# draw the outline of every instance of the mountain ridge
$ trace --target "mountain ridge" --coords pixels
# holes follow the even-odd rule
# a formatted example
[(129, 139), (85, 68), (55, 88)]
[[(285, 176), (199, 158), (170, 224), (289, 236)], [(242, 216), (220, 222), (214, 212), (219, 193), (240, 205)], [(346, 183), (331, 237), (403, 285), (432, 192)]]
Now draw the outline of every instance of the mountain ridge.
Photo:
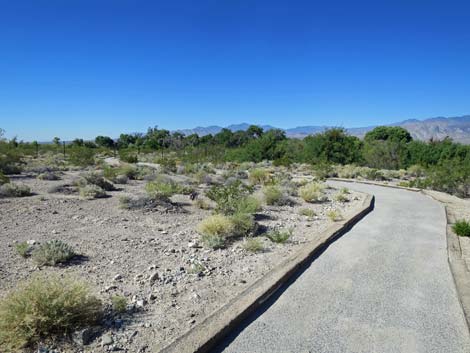
[[(388, 126), (400, 126), (408, 130), (413, 137), (419, 140), (442, 139), (446, 137), (451, 137), (454, 141), (466, 144), (470, 144), (470, 115), (465, 115), (454, 117), (435, 117), (421, 120), (415, 119), (409, 119), (385, 125)], [(195, 133), (201, 136), (209, 134), (215, 134), (226, 128), (232, 131), (246, 130), (251, 124), (245, 122), (237, 124), (233, 124), (225, 127), (214, 125), (204, 127), (199, 126), (192, 129), (183, 129), (175, 130), (186, 135)], [(306, 125), (292, 128), (280, 129), (286, 132), (286, 136), (294, 138), (303, 138), (309, 135), (320, 133), (335, 126), (317, 125)], [(347, 132), (352, 135), (362, 138), (366, 133), (378, 125), (364, 127), (346, 128)], [(265, 130), (277, 128), (270, 125), (259, 125)]]

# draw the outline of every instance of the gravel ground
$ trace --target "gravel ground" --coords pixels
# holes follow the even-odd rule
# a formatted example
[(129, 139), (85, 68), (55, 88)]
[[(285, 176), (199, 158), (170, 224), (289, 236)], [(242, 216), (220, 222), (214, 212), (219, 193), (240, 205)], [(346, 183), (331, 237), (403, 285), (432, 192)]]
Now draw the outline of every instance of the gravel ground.
[[(145, 181), (131, 181), (125, 185), (119, 185), (120, 190), (109, 192), (109, 198), (82, 201), (77, 195), (50, 194), (46, 191), (52, 186), (69, 183), (80, 174), (76, 172), (64, 172), (60, 181), (39, 181), (33, 176), (22, 175), (12, 177), (12, 182), (27, 184), (35, 194), (29, 197), (0, 199), (0, 297), (19, 282), (38, 272), (58, 273), (86, 280), (104, 302), (109, 303), (112, 295), (125, 295), (133, 310), (109, 322), (101, 335), (89, 345), (62, 347), (57, 351), (76, 352), (102, 352), (112, 350), (121, 350), (129, 352), (153, 352), (170, 342), (225, 303), (307, 242), (312, 240), (331, 223), (325, 214), (335, 208), (345, 214), (358, 207), (365, 195), (354, 191), (349, 196), (350, 202), (331, 201), (336, 190), (326, 189), (330, 201), (319, 204), (307, 204), (296, 197), (294, 206), (265, 206), (258, 216), (260, 224), (269, 228), (280, 226), (294, 229), (292, 238), (285, 244), (274, 244), (262, 236), (265, 251), (255, 254), (246, 252), (238, 241), (225, 249), (211, 250), (192, 246), (200, 238), (195, 230), (197, 223), (212, 212), (196, 208), (186, 195), (177, 195), (172, 199), (182, 207), (178, 212), (146, 212), (142, 210), (124, 210), (119, 208), (119, 196), (144, 194)], [(30, 259), (24, 259), (16, 253), (14, 243), (31, 240), (42, 242), (52, 239), (59, 239), (71, 244), (82, 257), (65, 266), (38, 269)], [(318, 214), (313, 220), (299, 214), (299, 208), (312, 208)]]

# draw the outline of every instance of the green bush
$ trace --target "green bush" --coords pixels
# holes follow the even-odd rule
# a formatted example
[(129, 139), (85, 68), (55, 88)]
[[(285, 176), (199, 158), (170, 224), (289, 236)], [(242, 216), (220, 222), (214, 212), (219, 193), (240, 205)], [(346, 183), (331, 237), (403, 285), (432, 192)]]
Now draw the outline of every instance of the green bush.
[(67, 149), (69, 162), (73, 165), (85, 167), (86, 166), (95, 165), (95, 151), (93, 148), (74, 146)]
[(18, 254), (24, 258), (28, 257), (30, 254), (31, 249), (30, 245), (26, 242), (21, 242), (17, 244), (16, 243), (15, 248)]
[(83, 176), (83, 177), (87, 184), (95, 185), (106, 191), (111, 191), (115, 190), (115, 189), (114, 185), (103, 178), (100, 174), (96, 173), (89, 173), (84, 175)]
[(197, 228), (198, 232), (202, 235), (202, 242), (207, 246), (211, 248), (219, 248), (225, 246), (225, 239), (230, 236), (234, 234), (234, 225), (232, 221), (229, 217), (222, 215), (216, 214), (205, 219), (198, 224)]
[(46, 180), (51, 181), (58, 180), (60, 179), (58, 175), (52, 172), (43, 172), (45, 173), (40, 173), (37, 177), (37, 179), (42, 180)]
[(267, 233), (266, 236), (268, 239), (275, 243), (285, 243), (292, 235), (292, 229), (287, 229), (289, 230), (273, 230)]
[(147, 183), (146, 188), (145, 186), (146, 191), (150, 197), (159, 198), (168, 198), (176, 194), (189, 194), (194, 190), (189, 186), (184, 186), (179, 184), (175, 182), (170, 179), (166, 180), (162, 178), (158, 179)]
[(285, 202), (285, 196), (281, 189), (279, 187), (275, 186), (267, 186), (263, 188), (263, 192), (265, 200), (267, 205), (283, 205)]
[(123, 296), (119, 295), (114, 295), (116, 296), (111, 297), (112, 306), (114, 311), (117, 313), (122, 313), (126, 312), (127, 308), (127, 298)]
[(261, 240), (257, 238), (245, 238), (245, 239), (242, 246), (247, 251), (254, 253), (260, 252), (264, 250), (263, 244)]
[(230, 217), (233, 227), (233, 232), (235, 236), (246, 236), (255, 231), (256, 225), (254, 218), (251, 214), (245, 213), (237, 213)]
[(268, 169), (259, 168), (257, 169), (252, 169), (249, 174), (249, 179), (252, 184), (260, 184), (264, 185), (270, 183), (271, 181), (271, 175)]
[(453, 231), (459, 236), (466, 237), (470, 237), (470, 221), (464, 220), (458, 220), (452, 227)]
[(31, 195), (31, 191), (29, 187), (25, 185), (16, 184), (12, 183), (8, 183), (0, 186), (0, 197), (24, 197), (29, 196)]
[(228, 185), (216, 185), (212, 187), (206, 192), (206, 196), (217, 203), (216, 211), (224, 214), (229, 215), (236, 213), (239, 213), (239, 209), (244, 207), (248, 204), (252, 205), (256, 204), (250, 200), (247, 201), (245, 198), (251, 193), (253, 189), (245, 185), (241, 181), (237, 180), (232, 183)]
[(326, 198), (324, 194), (324, 185), (319, 183), (309, 183), (299, 188), (298, 193), (299, 191), (299, 195), (304, 201), (309, 202), (318, 202), (325, 201)]
[(339, 192), (336, 195), (335, 193), (334, 199), (339, 202), (348, 202), (349, 200), (349, 199), (345, 193)]
[(20, 352), (26, 347), (31, 347), (39, 341), (63, 337), (79, 329), (98, 323), (102, 316), (102, 304), (97, 298), (90, 294), (88, 287), (82, 283), (58, 276), (47, 277), (39, 276), (19, 286), (16, 290), (9, 293), (0, 303), (0, 352)]
[(103, 198), (107, 196), (106, 192), (100, 187), (96, 185), (86, 185), (86, 186), (79, 188), (79, 192), (80, 198), (90, 200), (90, 199)]
[(262, 209), (261, 204), (261, 202), (256, 198), (252, 196), (247, 196), (242, 198), (238, 201), (238, 203), (235, 209), (235, 213), (242, 213), (253, 214), (260, 211)]
[(51, 240), (42, 244), (38, 247), (32, 252), (32, 257), (35, 263), (40, 266), (54, 266), (60, 263), (64, 263), (68, 261), (77, 255), (71, 246), (59, 240)]

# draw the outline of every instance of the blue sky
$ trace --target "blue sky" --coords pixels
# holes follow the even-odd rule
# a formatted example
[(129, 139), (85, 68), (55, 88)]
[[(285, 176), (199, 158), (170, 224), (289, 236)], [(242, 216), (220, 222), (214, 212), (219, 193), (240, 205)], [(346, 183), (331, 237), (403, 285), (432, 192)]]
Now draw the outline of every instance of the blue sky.
[(172, 129), (246, 122), (288, 127), (303, 125), (331, 125), (353, 127), (386, 123), (407, 119), (470, 114), (470, 3), (448, 1), (254, 1), (216, 0), (210, 1), (66, 0), (0, 0), (0, 127), (6, 129), (8, 138), (16, 135), (21, 139), (46, 141), (57, 135), (65, 140), (77, 137), (91, 138), (103, 134), (115, 137), (121, 132), (145, 131), (149, 125)]

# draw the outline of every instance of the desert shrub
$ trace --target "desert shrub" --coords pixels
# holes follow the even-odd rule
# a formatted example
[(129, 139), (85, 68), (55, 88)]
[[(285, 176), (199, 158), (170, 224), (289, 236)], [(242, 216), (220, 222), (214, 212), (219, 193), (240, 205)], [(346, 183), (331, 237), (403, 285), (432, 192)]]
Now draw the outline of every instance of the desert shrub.
[(267, 186), (263, 188), (263, 192), (266, 203), (266, 204), (271, 205), (280, 205), (284, 204), (285, 200), (285, 196), (280, 188), (276, 186)]
[(328, 212), (326, 214), (329, 219), (334, 222), (342, 220), (343, 218), (342, 214), (338, 211), (336, 210), (332, 210)]
[(239, 200), (239, 201), (235, 209), (235, 213), (243, 213), (252, 214), (258, 212), (262, 209), (261, 204), (261, 203), (256, 197), (250, 196), (246, 196)]
[(19, 184), (9, 183), (7, 183), (0, 186), (0, 197), (24, 197), (29, 196), (31, 195), (31, 191), (29, 187), (25, 185)]
[[(113, 184), (106, 180), (98, 173), (88, 173), (83, 175), (83, 179), (85, 180), (87, 185), (88, 184), (95, 185), (106, 191), (111, 191), (115, 190), (115, 188)], [(84, 186), (83, 184), (80, 186)]]
[(241, 181), (237, 180), (232, 183), (228, 185), (216, 185), (212, 187), (206, 192), (206, 196), (217, 203), (216, 211), (228, 215), (238, 212), (240, 206), (240, 202), (252, 192), (252, 188), (243, 184)]
[(94, 156), (95, 156), (95, 152), (93, 148), (75, 146), (68, 148), (68, 161), (73, 165), (85, 167), (83, 166), (87, 166), (94, 165), (95, 161)]
[(175, 194), (189, 194), (194, 190), (191, 187), (178, 184), (170, 179), (166, 180), (162, 178), (160, 178), (154, 181), (148, 182), (145, 188), (146, 191), (150, 197), (158, 198), (165, 197), (167, 198), (172, 196)]
[(9, 183), (9, 181), (10, 181), (8, 177), (6, 176), (1, 172), (0, 173), (0, 186), (4, 184)]
[(401, 187), (411, 187), (411, 185), (411, 184), (413, 184), (408, 181), (400, 181), (397, 185)]
[(360, 174), (360, 168), (354, 165), (350, 165), (338, 166), (336, 169), (339, 178), (357, 178)]
[(230, 217), (233, 227), (233, 234), (236, 236), (245, 236), (253, 232), (254, 232), (255, 228), (256, 228), (256, 224), (252, 215), (247, 213), (237, 213)]
[(334, 199), (339, 202), (348, 202), (349, 200), (349, 199), (345, 193), (339, 192), (336, 195), (335, 193)]
[(249, 238), (245, 238), (245, 239), (242, 246), (243, 246), (243, 249), (250, 252), (255, 253), (263, 251), (264, 249), (262, 241), (258, 238), (254, 238), (248, 237)]
[(127, 306), (127, 298), (123, 296), (120, 295), (116, 295), (111, 297), (111, 301), (113, 310), (117, 313), (122, 313), (126, 312)]
[(30, 245), (26, 242), (20, 242), (15, 245), (15, 248), (18, 254), (24, 258), (28, 257), (30, 254), (31, 249)]
[(284, 230), (277, 229), (271, 231), (266, 234), (266, 237), (270, 240), (275, 243), (285, 243), (292, 235), (292, 229)]
[(47, 192), (50, 193), (62, 193), (67, 195), (76, 193), (78, 189), (74, 186), (73, 186), (65, 184), (61, 185), (54, 185), (48, 188)]
[(316, 215), (315, 211), (309, 208), (303, 208), (299, 210), (299, 214), (305, 216), (309, 218), (312, 218), (316, 216)]
[(252, 184), (260, 184), (264, 185), (270, 183), (271, 181), (271, 175), (269, 171), (269, 170), (262, 168), (255, 168), (257, 169), (252, 169), (249, 174), (249, 179)]
[(120, 153), (120, 160), (127, 163), (131, 163), (134, 164), (139, 162), (138, 157), (136, 154), (128, 153)]
[(170, 199), (162, 196), (158, 198), (146, 196), (139, 195), (134, 197), (126, 196), (121, 196), (119, 199), (119, 208), (129, 210), (135, 210), (139, 209), (150, 210), (148, 211), (154, 210), (159, 207), (163, 207), (166, 211), (167, 210), (173, 207)]
[(361, 176), (366, 179), (375, 181), (379, 181), (384, 180), (384, 176), (383, 174), (380, 170), (372, 168), (362, 168), (361, 172)]
[(317, 202), (324, 201), (326, 198), (324, 194), (324, 188), (325, 188), (323, 184), (311, 182), (299, 188), (298, 193), (299, 191), (299, 195), (304, 201), (309, 202)]
[(106, 192), (100, 187), (96, 185), (86, 185), (80, 188), (79, 187), (79, 192), (80, 198), (87, 199), (87, 200), (99, 198), (103, 198), (107, 196)]
[(198, 232), (202, 235), (202, 242), (207, 246), (211, 248), (219, 248), (225, 246), (225, 239), (230, 236), (233, 235), (234, 227), (232, 220), (228, 217), (221, 215), (216, 214), (205, 219), (198, 224), (197, 228)]
[(32, 252), (32, 257), (35, 263), (40, 266), (54, 266), (60, 263), (64, 263), (68, 261), (73, 258), (76, 254), (72, 247), (66, 243), (59, 240), (51, 240), (42, 244), (38, 247)]
[(453, 231), (459, 236), (466, 237), (470, 237), (470, 221), (464, 220), (458, 220), (452, 227)]
[(47, 180), (49, 181), (58, 180), (60, 179), (58, 175), (52, 172), (43, 172), (45, 173), (40, 173), (37, 177), (37, 179), (42, 180)]
[(155, 163), (160, 165), (162, 169), (163, 172), (168, 173), (175, 173), (177, 170), (177, 164), (175, 159), (170, 157), (165, 157), (163, 158), (159, 158), (154, 161)]
[(77, 330), (97, 323), (102, 316), (102, 304), (97, 298), (90, 294), (88, 287), (82, 283), (58, 276), (38, 276), (27, 282), (22, 284), (16, 289), (8, 294), (0, 303), (0, 352), (17, 352), (42, 340), (47, 339), (60, 338)]
[(198, 184), (210, 184), (212, 183), (212, 179), (205, 171), (201, 170), (194, 175), (195, 179)]

